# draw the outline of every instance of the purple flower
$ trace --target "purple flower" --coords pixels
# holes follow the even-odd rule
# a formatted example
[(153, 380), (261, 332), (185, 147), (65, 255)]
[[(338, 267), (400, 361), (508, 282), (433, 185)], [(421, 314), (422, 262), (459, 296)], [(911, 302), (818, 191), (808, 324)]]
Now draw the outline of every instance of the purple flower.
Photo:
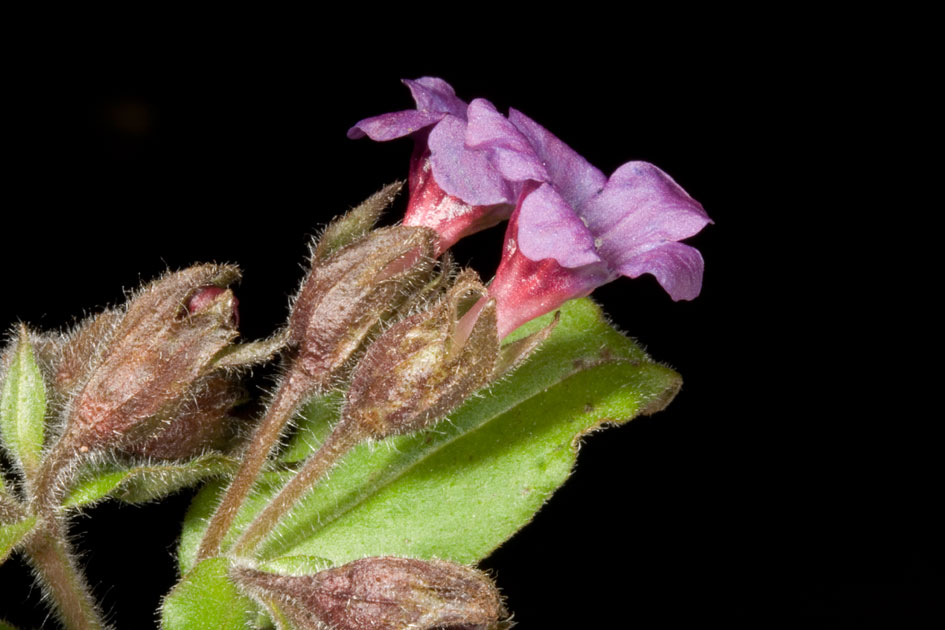
[(694, 299), (702, 289), (703, 259), (697, 249), (677, 242), (697, 233), (711, 221), (704, 209), (663, 171), (647, 162), (627, 162), (608, 177), (541, 126), (513, 108), (506, 119), (488, 101), (477, 99), (468, 106), (467, 149), (485, 151), (493, 165), (511, 183), (520, 182), (520, 195), (507, 230), (503, 257), (489, 292), (497, 301), (500, 339), (524, 323), (623, 275), (633, 278), (650, 272), (674, 300)]
[(385, 141), (410, 135), (416, 140), (409, 173), (410, 197), (403, 224), (430, 227), (440, 235), (439, 254), (463, 237), (499, 223), (511, 214), (517, 195), (515, 188), (491, 163), (486, 153), (465, 148), (467, 104), (456, 96), (452, 87), (440, 78), (424, 77), (416, 80), (404, 80), (416, 103), (416, 109), (390, 113), (365, 119), (355, 124), (348, 132), (348, 137), (354, 139), (367, 136), (377, 141)]

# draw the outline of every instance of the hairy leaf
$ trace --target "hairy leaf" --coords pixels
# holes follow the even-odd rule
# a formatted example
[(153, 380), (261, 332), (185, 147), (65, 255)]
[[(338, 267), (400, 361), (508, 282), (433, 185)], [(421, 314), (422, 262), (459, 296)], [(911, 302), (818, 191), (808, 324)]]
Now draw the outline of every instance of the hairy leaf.
[(120, 468), (115, 465), (89, 470), (77, 483), (63, 502), (63, 507), (78, 507), (88, 505), (110, 496), (129, 503), (141, 503), (161, 497), (208, 478), (234, 472), (237, 464), (233, 458), (217, 453), (209, 453), (185, 462), (166, 462), (134, 466), (130, 468)]
[(40, 466), (43, 443), (46, 405), (45, 388), (41, 372), (35, 360), (33, 350), (26, 329), (22, 326), (19, 338), (3, 383), (2, 396), (0, 400), (0, 428), (5, 446), (28, 474), (32, 475)]
[(255, 604), (239, 592), (228, 576), (229, 563), (226, 558), (216, 557), (202, 562), (184, 577), (164, 599), (161, 612), (161, 626), (163, 630), (244, 630), (256, 616)]
[[(308, 495), (258, 551), (266, 559), (295, 555), (316, 555), (338, 565), (369, 555), (396, 555), (471, 563), (482, 559), (529, 521), (572, 471), (581, 437), (606, 422), (623, 423), (637, 415), (661, 410), (680, 388), (680, 376), (673, 371), (652, 361), (639, 346), (610, 327), (594, 302), (586, 299), (569, 302), (562, 310), (561, 321), (544, 344), (522, 366), (463, 406), (431, 430), (355, 448), (330, 475), (328, 479)], [(221, 484), (211, 484), (197, 496), (186, 518), (180, 552), (181, 566), (190, 567), (207, 519), (215, 507)], [(223, 546), (229, 544), (289, 476), (289, 472), (268, 472), (244, 506)], [(286, 452), (291, 460), (316, 446), (329, 430), (329, 414), (320, 413), (304, 424)], [(550, 315), (523, 326), (509, 341), (534, 332), (550, 323)], [(330, 402), (314, 407), (323, 411), (332, 407)]]
[(9, 524), (0, 524), (0, 565), (4, 562), (19, 542), (21, 542), (34, 526), (37, 520), (36, 516), (31, 516), (15, 523)]

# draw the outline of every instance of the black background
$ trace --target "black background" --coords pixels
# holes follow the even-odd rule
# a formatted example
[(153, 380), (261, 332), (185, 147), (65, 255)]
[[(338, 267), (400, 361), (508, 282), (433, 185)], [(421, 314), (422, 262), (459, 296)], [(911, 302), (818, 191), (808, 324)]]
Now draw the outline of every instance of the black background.
[[(488, 97), (503, 111), (511, 105), (539, 121), (608, 174), (628, 159), (653, 161), (702, 202), (715, 223), (687, 242), (701, 249), (707, 264), (703, 292), (694, 302), (673, 303), (651, 277), (615, 282), (594, 293), (618, 326), (683, 375), (685, 387), (666, 411), (587, 438), (574, 475), (525, 529), (481, 564), (493, 572), (522, 628), (627, 627), (651, 615), (718, 614), (750, 618), (918, 615), (937, 599), (943, 577), (931, 501), (933, 459), (921, 435), (871, 406), (885, 397), (853, 376), (864, 365), (850, 352), (844, 294), (853, 290), (830, 230), (845, 209), (842, 192), (851, 126), (841, 102), (851, 74), (841, 57), (804, 62), (760, 34), (751, 39), (705, 38), (682, 47), (656, 26), (651, 39), (578, 52), (478, 40), (458, 58), (430, 53), (434, 42), (455, 49), (455, 34), (379, 43), (357, 38), (340, 45), (264, 45), (250, 37), (186, 54), (170, 40), (142, 48), (125, 41), (93, 57), (63, 45), (14, 68), (6, 83), (6, 196), (2, 250), (4, 295), (1, 322), (60, 329), (159, 273), (200, 261), (234, 262), (245, 270), (238, 294), (245, 338), (260, 338), (279, 326), (301, 274), (308, 240), (325, 222), (391, 180), (406, 177), (410, 140), (380, 143), (346, 140), (347, 127), (363, 117), (413, 106), (400, 77), (441, 76), (465, 99)], [(106, 503), (75, 519), (74, 531), (97, 593), (120, 628), (151, 627), (160, 596), (176, 581), (173, 551), (190, 492), (139, 508)], [(0, 568), (3, 595), (0, 616), (25, 627), (42, 625), (45, 615), (22, 562), (13, 559)], [(457, 245), (457, 257), (489, 277), (498, 261), (501, 227)], [(386, 221), (395, 222), (405, 202), (401, 199)]]

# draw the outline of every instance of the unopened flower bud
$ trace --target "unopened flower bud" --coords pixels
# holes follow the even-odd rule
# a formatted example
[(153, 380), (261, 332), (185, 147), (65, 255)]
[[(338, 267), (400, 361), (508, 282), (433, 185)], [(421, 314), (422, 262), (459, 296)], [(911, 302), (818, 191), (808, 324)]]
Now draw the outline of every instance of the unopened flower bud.
[(436, 236), (432, 230), (416, 227), (395, 226), (376, 230), (324, 258), (313, 257), (313, 266), (294, 304), (289, 322), (289, 343), (298, 349), (296, 366), (318, 385), (326, 382), (344, 365), (382, 318), (387, 316), (417, 288), (427, 281), (432, 268)]
[[(95, 350), (96, 363), (78, 390), (72, 403), (67, 432), (72, 446), (82, 451), (128, 444), (150, 434), (159, 424), (173, 415), (184, 395), (189, 394), (195, 382), (212, 371), (214, 356), (238, 335), (234, 319), (235, 297), (225, 286), (239, 278), (238, 269), (229, 266), (201, 265), (164, 276), (141, 289), (129, 302), (117, 321), (111, 324), (104, 346)], [(88, 354), (87, 349), (81, 349), (76, 356)]]
[(494, 371), (499, 354), (494, 301), (481, 299), (487, 292), (473, 271), (461, 273), (454, 285), (441, 300), (430, 309), (407, 318), (389, 328), (370, 346), (354, 372), (338, 431), (352, 431), (364, 437), (378, 439), (419, 430), (442, 418), (474, 392), (488, 382)]
[(222, 372), (212, 374), (197, 381), (179, 403), (172, 416), (150, 437), (125, 449), (126, 453), (160, 460), (183, 459), (196, 456), (210, 448), (221, 446), (228, 436), (228, 411), (239, 402), (244, 393), (235, 378)]
[(491, 630), (499, 628), (507, 613), (496, 588), (485, 574), (469, 567), (437, 560), (427, 561), (394, 557), (369, 557), (307, 576), (280, 575), (242, 567), (233, 569), (232, 574), (235, 580), (255, 597), (275, 608), (300, 630), (432, 630), (436, 629)]
[[(216, 298), (227, 291), (227, 289), (215, 286), (205, 286), (197, 289), (188, 301), (186, 306), (189, 313), (194, 314), (203, 310), (211, 306)], [(233, 326), (238, 327), (239, 323), (238, 299), (234, 296), (231, 301), (232, 307)]]

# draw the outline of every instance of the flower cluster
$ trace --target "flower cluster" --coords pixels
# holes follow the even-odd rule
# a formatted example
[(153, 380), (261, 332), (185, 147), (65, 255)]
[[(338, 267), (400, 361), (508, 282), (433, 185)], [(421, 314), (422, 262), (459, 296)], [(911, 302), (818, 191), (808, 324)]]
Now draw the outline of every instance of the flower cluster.
[(505, 117), (488, 101), (479, 98), (467, 104), (441, 79), (427, 77), (406, 82), (416, 102), (416, 109), (385, 114), (360, 121), (347, 133), (352, 139), (367, 135), (378, 142), (411, 135), (416, 143), (410, 169), (410, 198), (404, 224), (430, 227), (439, 234), (441, 251), (463, 237), (509, 218), (502, 258), (489, 292), (496, 302), (499, 336), (503, 338), (520, 325), (623, 275), (632, 278), (651, 273), (674, 300), (693, 300), (701, 290), (704, 261), (696, 248), (678, 242), (697, 233), (711, 221), (703, 207), (663, 171), (648, 162), (627, 162), (608, 177), (545, 128), (513, 108)]
[[(374, 227), (402, 184), (388, 186), (327, 226), (312, 247), (309, 267), (283, 328), (266, 340), (239, 343), (239, 304), (231, 288), (241, 274), (231, 265), (203, 264), (163, 275), (130, 296), (127, 303), (88, 318), (66, 334), (39, 334), (21, 325), (14, 345), (0, 353), (0, 444), (19, 475), (14, 488), (0, 469), (0, 564), (15, 550), (25, 553), (66, 628), (107, 627), (69, 547), (67, 512), (111, 495), (130, 501), (150, 500), (210, 476), (230, 476), (209, 517), (189, 516), (189, 549), (181, 547), (182, 582), (163, 601), (162, 628), (229, 627), (257, 616), (244, 598), (253, 598), (281, 628), (355, 630), (507, 629), (512, 621), (496, 587), (484, 572), (432, 556), (474, 559), (526, 522), (535, 509), (515, 498), (496, 510), (490, 541), (451, 530), (445, 542), (415, 541), (389, 523), (395, 545), (369, 535), (372, 555), (364, 557), (343, 539), (332, 559), (275, 552), (297, 525), (320, 522), (326, 505), (307, 501), (343, 459), (368, 486), (325, 491), (329, 512), (345, 507), (348, 496), (373, 499), (408, 466), (430, 479), (446, 478), (436, 462), (444, 446), (475, 430), (477, 435), (447, 457), (450, 475), (470, 461), (460, 501), (427, 500), (446, 486), (421, 481), (379, 500), (383, 510), (419, 513), (431, 523), (458, 506), (476, 509), (508, 488), (559, 485), (565, 457), (542, 461), (567, 443), (545, 438), (511, 387), (495, 395), (505, 420), (518, 425), (515, 443), (536, 435), (535, 449), (519, 450), (479, 429), (497, 416), (494, 402), (475, 408), (437, 443), (431, 435), (395, 443), (406, 452), (398, 461), (354, 453), (361, 445), (433, 429), (455, 410), (519, 365), (551, 334), (560, 317), (530, 334), (503, 342), (519, 326), (621, 276), (652, 274), (674, 300), (695, 298), (702, 288), (703, 261), (699, 251), (681, 242), (712, 222), (702, 207), (665, 173), (647, 162), (628, 162), (608, 177), (536, 122), (512, 108), (506, 116), (483, 98), (466, 103), (440, 78), (407, 80), (417, 108), (360, 120), (347, 135), (383, 141), (410, 135), (416, 142), (409, 173), (410, 197), (402, 226)], [(461, 238), (508, 220), (502, 259), (489, 285), (473, 270), (457, 271), (445, 251)], [(275, 358), (282, 358), (280, 377), (251, 432), (235, 430), (229, 413), (245, 399), (240, 371)], [(292, 459), (272, 457), (306, 402), (329, 393), (341, 395), (335, 423), (295, 434)], [(679, 388), (678, 374), (665, 370), (622, 403), (628, 417), (663, 407)], [(519, 383), (556, 383), (589, 361), (581, 350), (547, 375), (525, 374)], [(602, 421), (596, 413), (570, 418), (568, 406), (551, 420), (567, 420), (572, 437)], [(343, 537), (361, 537), (363, 514)], [(545, 396), (537, 409), (550, 408), (559, 398)], [(605, 386), (624, 389), (627, 382), (617, 376)]]

